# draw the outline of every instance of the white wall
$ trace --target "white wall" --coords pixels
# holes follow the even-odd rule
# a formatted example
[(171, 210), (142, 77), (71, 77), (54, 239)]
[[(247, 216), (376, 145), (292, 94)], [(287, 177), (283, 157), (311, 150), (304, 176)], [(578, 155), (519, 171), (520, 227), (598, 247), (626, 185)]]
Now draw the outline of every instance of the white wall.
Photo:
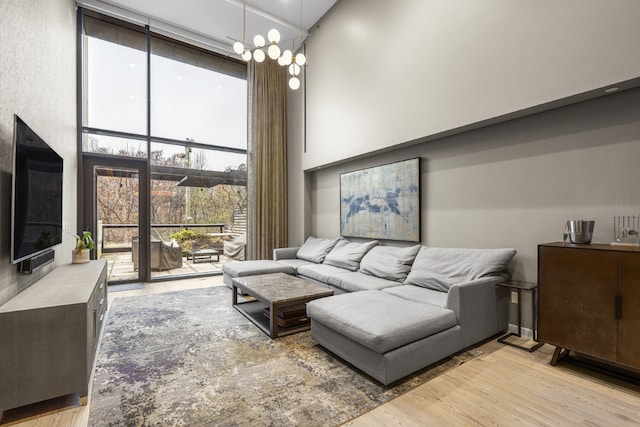
[(338, 2), (320, 22), (307, 43), (307, 131), (306, 150), (302, 158), (302, 168), (308, 170), (408, 142), (427, 138), (450, 130), (617, 83), (640, 77), (640, 56), (637, 51), (640, 34), (640, 2), (636, 0), (553, 0), (531, 1), (496, 0), (349, 0)]
[[(28, 125), (64, 158), (63, 217), (69, 227), (76, 228), (76, 144), (76, 9), (74, 0), (1, 0), (0, 5), (0, 268), (0, 304), (4, 303), (55, 266), (49, 265), (31, 276), (19, 276), (15, 265), (10, 264), (12, 143), (14, 114), (18, 114)], [(74, 239), (70, 234), (64, 233), (63, 244), (56, 247), (56, 263), (70, 263)]]

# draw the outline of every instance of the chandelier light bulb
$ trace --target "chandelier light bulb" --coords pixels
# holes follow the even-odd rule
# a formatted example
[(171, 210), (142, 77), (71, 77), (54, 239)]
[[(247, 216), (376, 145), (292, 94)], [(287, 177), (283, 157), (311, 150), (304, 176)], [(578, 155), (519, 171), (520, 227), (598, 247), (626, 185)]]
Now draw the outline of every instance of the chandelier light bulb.
[(264, 61), (265, 59), (265, 55), (264, 51), (258, 49), (254, 51), (253, 56), (256, 62), (260, 63)]
[(265, 46), (265, 40), (263, 36), (261, 35), (256, 35), (253, 40), (255, 47), (260, 48), (264, 46)]
[(274, 60), (278, 59), (280, 56), (280, 48), (275, 44), (271, 44), (273, 45), (270, 45), (267, 52), (269, 57)]
[(294, 62), (299, 65), (302, 66), (306, 63), (306, 58), (304, 54), (300, 53), (298, 53), (295, 57)]
[(288, 69), (290, 74), (295, 77), (296, 76), (300, 73), (301, 69), (299, 65), (294, 62), (294, 63), (290, 64)]
[(276, 29), (270, 29), (267, 35), (268, 40), (272, 43), (278, 43), (280, 40), (281, 36), (278, 30)]
[(244, 51), (244, 46), (242, 42), (238, 41), (236, 41), (233, 46), (233, 48), (236, 53), (240, 55), (242, 55)]
[(292, 53), (291, 51), (287, 49), (282, 54), (283, 64), (281, 65), (288, 65), (292, 63)]
[(293, 90), (297, 90), (300, 86), (300, 80), (296, 77), (292, 77), (289, 81), (289, 87)]
[(284, 58), (285, 57), (281, 56), (277, 59), (278, 64), (281, 66), (286, 66), (286, 64), (284, 60)]
[(247, 62), (251, 60), (252, 56), (251, 52), (248, 50), (244, 52), (243, 52), (241, 56), (243, 60)]

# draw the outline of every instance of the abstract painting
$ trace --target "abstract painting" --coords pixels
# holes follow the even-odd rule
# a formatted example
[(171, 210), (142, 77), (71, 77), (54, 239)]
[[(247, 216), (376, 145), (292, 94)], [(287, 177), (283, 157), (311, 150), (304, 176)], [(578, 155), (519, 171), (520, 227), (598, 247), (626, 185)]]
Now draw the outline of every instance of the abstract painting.
[(420, 227), (420, 157), (407, 160), (340, 174), (341, 221), (340, 228), (342, 237), (356, 237), (419, 242), (421, 238)]

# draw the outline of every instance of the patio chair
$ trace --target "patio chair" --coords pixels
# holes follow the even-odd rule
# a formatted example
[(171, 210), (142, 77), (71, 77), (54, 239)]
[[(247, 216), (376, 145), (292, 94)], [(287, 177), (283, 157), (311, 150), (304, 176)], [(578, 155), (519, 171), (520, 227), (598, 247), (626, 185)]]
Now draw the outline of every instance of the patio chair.
[[(182, 267), (182, 248), (174, 242), (168, 243), (165, 242), (160, 239), (152, 239), (150, 243), (151, 261), (151, 270), (166, 270), (180, 268)], [(139, 237), (133, 237), (132, 246), (132, 259), (134, 266), (134, 271), (138, 269), (138, 251)]]
[(223, 255), (229, 259), (238, 260), (245, 260), (246, 242), (246, 234), (242, 234), (231, 240), (223, 242)]

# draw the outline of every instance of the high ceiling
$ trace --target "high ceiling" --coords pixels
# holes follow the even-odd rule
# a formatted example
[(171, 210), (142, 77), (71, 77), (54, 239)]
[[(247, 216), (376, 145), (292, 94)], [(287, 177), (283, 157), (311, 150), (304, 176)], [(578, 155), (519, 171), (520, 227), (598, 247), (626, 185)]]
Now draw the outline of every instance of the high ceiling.
[(266, 37), (268, 31), (273, 28), (278, 29), (282, 36), (280, 47), (296, 50), (300, 45), (300, 36), (306, 36), (308, 31), (333, 5), (338, 0), (245, 0), (180, 0), (78, 0), (78, 4), (99, 10), (103, 10), (118, 15), (134, 17), (141, 20), (145, 17), (150, 19), (149, 24), (153, 27), (161, 28), (167, 24), (207, 38), (215, 40), (218, 49), (236, 57), (231, 47), (233, 39), (243, 41), (243, 13), (246, 9), (246, 39), (249, 44), (257, 33)]

